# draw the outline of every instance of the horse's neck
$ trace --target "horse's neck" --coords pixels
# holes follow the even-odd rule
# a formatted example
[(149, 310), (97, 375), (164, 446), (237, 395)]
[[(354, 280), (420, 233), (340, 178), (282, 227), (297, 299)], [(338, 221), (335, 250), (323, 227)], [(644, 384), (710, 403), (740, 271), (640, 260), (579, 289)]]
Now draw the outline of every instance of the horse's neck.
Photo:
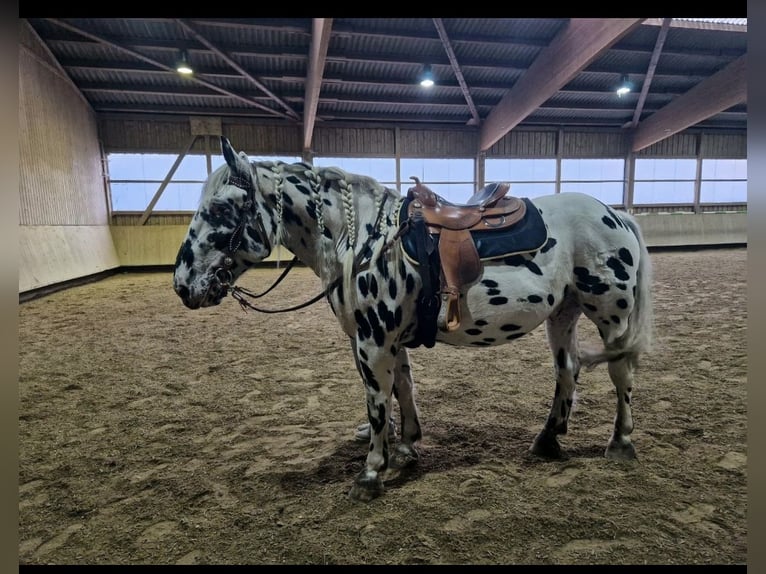
[[(382, 199), (386, 192), (351, 189), (347, 181), (333, 180), (328, 186), (323, 179), (313, 184), (302, 177), (284, 177), (281, 183), (281, 206), (279, 192), (275, 193), (276, 202), (273, 206), (276, 218), (282, 222), (281, 243), (324, 280), (331, 280), (343, 272), (343, 262), (350, 249), (357, 253), (370, 243), (370, 235), (377, 233), (374, 227)], [(391, 213), (394, 201), (390, 201), (385, 212)], [(305, 193), (307, 189), (311, 190), (310, 194)]]

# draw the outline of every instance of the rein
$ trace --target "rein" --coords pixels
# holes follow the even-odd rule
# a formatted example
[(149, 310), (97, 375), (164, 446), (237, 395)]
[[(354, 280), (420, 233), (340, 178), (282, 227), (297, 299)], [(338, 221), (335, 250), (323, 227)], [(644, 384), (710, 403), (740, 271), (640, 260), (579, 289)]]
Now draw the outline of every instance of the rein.
[[(248, 180), (232, 175), (226, 184), (233, 185), (247, 192), (248, 198), (242, 208), (240, 222), (232, 235), (222, 266), (217, 269), (214, 274), (224, 288), (239, 304), (244, 311), (250, 309), (263, 313), (278, 313), (294, 311), (307, 307), (327, 296), (342, 283), (343, 275), (338, 276), (322, 291), (306, 302), (286, 308), (278, 309), (263, 309), (252, 304), (246, 297), (254, 299), (262, 297), (274, 289), (286, 276), (298, 260), (298, 256), (294, 257), (274, 283), (262, 293), (256, 294), (242, 287), (231, 285), (232, 275), (230, 270), (234, 262), (234, 255), (241, 246), (247, 214), (255, 207), (255, 190)], [(372, 259), (362, 263), (364, 249), (362, 249), (352, 262), (352, 273), (354, 274), (369, 268)], [(260, 212), (256, 210), (256, 222), (259, 226), (258, 233), (261, 239), (271, 253), (271, 246), (262, 221)], [(400, 227), (394, 237), (382, 247), (381, 254), (391, 247), (401, 236), (404, 232), (408, 222), (404, 222)], [(377, 228), (381, 220), (387, 196), (383, 195), (373, 229)]]

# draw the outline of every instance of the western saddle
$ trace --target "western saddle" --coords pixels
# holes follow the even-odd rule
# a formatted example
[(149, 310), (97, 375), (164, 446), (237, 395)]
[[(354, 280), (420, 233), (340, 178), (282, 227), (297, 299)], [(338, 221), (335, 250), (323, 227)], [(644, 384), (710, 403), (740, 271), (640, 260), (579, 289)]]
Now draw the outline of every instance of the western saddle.
[(524, 217), (527, 204), (519, 198), (505, 195), (509, 192), (509, 184), (492, 183), (479, 190), (463, 205), (452, 204), (421, 183), (417, 177), (412, 176), (416, 186), (409, 188), (407, 197), (410, 201), (407, 208), (408, 218), (414, 221), (421, 217), (429, 233), (438, 236), (438, 251), (440, 262), (440, 290), (441, 298), (446, 307), (444, 319), (446, 330), (451, 332), (457, 329), (461, 322), (459, 300), (461, 291), (478, 279), (482, 271), (482, 263), (471, 232), (487, 232), (511, 227)]

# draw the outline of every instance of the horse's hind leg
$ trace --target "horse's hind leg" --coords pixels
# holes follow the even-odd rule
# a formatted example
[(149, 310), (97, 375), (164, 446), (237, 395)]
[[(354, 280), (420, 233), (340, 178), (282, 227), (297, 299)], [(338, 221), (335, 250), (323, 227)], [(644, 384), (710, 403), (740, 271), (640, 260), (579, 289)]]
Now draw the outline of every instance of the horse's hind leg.
[(422, 433), (414, 397), (414, 385), (407, 348), (402, 346), (398, 352), (396, 358), (394, 377), (394, 392), (400, 407), (401, 438), (390, 461), (390, 466), (394, 469), (403, 468), (417, 462), (419, 456), (413, 444), (422, 438)]
[(617, 408), (613, 433), (606, 449), (605, 456), (611, 459), (629, 460), (636, 458), (635, 449), (630, 438), (633, 427), (631, 400), (635, 362), (631, 354), (626, 353), (622, 358), (608, 362), (608, 371), (611, 379), (615, 386), (617, 397)]
[(576, 302), (571, 299), (566, 299), (560, 308), (546, 320), (546, 330), (550, 348), (553, 354), (556, 380), (555, 392), (550, 412), (544, 427), (536, 437), (530, 449), (533, 454), (547, 458), (560, 458), (564, 456), (556, 436), (567, 433), (568, 420), (572, 409), (576, 383), (580, 368), (577, 349), (576, 324), (581, 312)]

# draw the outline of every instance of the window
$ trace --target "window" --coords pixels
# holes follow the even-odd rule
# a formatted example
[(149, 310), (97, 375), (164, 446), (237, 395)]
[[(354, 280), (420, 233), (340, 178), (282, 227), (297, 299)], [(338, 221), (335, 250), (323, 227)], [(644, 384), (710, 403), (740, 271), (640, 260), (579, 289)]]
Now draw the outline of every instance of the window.
[(519, 197), (527, 197), (532, 198), (555, 193), (556, 173), (556, 159), (486, 159), (485, 164), (485, 182), (510, 183), (510, 194)]
[(694, 200), (694, 185), (696, 177), (696, 159), (653, 159), (637, 158), (635, 162), (635, 175), (633, 205), (648, 204), (680, 204), (685, 203), (692, 204)]
[(703, 159), (702, 164), (700, 203), (734, 203), (747, 202), (747, 159)]
[[(178, 158), (178, 154), (154, 154), (110, 153), (108, 159), (113, 212), (124, 211), (144, 211), (148, 206), (173, 165)], [(195, 154), (187, 154), (181, 161), (154, 207), (154, 211), (197, 211), (203, 184), (207, 177), (207, 160), (205, 155)], [(262, 160), (279, 160), (291, 163), (300, 161), (300, 157), (284, 156), (250, 157), (251, 161)], [(211, 155), (211, 170), (215, 170), (224, 163), (223, 155)]]
[(578, 192), (592, 196), (609, 205), (623, 205), (624, 173), (624, 159), (563, 159), (561, 166), (561, 193)]
[(312, 164), (317, 167), (338, 167), (350, 173), (367, 176), (373, 178), (383, 185), (395, 189), (396, 185), (396, 162), (395, 158), (365, 158), (315, 157)]
[(465, 203), (475, 192), (474, 159), (444, 159), (402, 158), (400, 163), (402, 187), (404, 191), (414, 185), (414, 181), (410, 180), (411, 175), (417, 177), (432, 190), (448, 201), (454, 203)]

